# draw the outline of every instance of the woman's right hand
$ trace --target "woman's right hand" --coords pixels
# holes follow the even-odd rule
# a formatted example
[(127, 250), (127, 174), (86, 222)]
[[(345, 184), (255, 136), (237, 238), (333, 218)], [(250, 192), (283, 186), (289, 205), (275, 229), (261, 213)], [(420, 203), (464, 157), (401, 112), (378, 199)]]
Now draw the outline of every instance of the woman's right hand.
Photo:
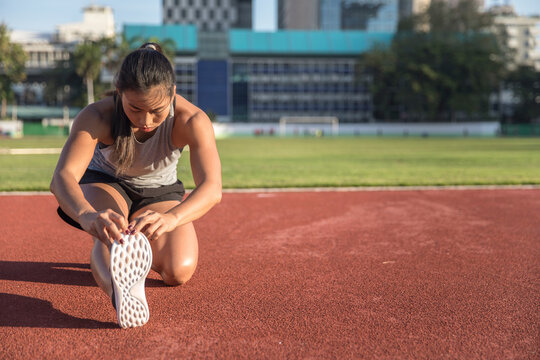
[(124, 217), (110, 209), (100, 211), (83, 213), (80, 217), (79, 215), (79, 222), (82, 228), (87, 232), (97, 238), (107, 246), (110, 248), (115, 240), (121, 243), (123, 242), (122, 233), (129, 233), (128, 228), (128, 223)]

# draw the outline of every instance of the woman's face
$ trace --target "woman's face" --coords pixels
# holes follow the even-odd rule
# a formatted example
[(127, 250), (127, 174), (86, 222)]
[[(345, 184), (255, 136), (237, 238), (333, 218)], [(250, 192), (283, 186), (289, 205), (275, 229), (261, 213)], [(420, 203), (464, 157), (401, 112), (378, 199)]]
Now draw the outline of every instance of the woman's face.
[[(155, 130), (168, 116), (170, 112), (170, 108), (173, 98), (168, 96), (168, 91), (164, 91), (163, 87), (156, 86), (145, 92), (140, 92), (128, 90), (121, 93), (122, 104), (124, 111), (131, 122), (134, 133), (142, 132), (149, 133)], [(174, 89), (174, 94), (176, 89)]]

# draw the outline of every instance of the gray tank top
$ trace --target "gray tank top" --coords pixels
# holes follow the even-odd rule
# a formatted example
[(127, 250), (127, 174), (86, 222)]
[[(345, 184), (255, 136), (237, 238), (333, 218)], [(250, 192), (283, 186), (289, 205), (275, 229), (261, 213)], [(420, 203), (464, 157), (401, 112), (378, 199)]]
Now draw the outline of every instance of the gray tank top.
[(148, 188), (154, 188), (166, 185), (174, 184), (177, 180), (177, 168), (178, 160), (181, 155), (181, 150), (173, 145), (171, 137), (174, 120), (174, 116), (169, 116), (157, 129), (153, 136), (143, 142), (135, 141), (135, 151), (133, 164), (125, 173), (118, 175), (115, 174), (116, 165), (112, 159), (113, 147), (102, 143), (98, 143), (94, 151), (93, 157), (87, 169), (99, 171), (118, 178), (135, 187)]

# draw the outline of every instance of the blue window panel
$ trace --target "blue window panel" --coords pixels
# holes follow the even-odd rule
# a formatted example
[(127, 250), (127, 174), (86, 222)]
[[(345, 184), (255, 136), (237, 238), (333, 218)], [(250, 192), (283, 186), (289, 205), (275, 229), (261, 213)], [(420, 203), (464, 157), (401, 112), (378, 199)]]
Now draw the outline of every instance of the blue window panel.
[(228, 65), (226, 60), (199, 60), (197, 64), (197, 84), (198, 82), (197, 94), (198, 106), (205, 111), (211, 111), (219, 115), (229, 115), (228, 106)]

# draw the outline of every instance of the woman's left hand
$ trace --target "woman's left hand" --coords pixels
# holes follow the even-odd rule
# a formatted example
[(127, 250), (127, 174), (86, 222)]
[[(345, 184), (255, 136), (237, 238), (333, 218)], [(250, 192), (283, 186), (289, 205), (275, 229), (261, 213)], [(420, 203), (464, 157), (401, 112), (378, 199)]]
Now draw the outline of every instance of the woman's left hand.
[(175, 216), (171, 214), (155, 212), (151, 210), (147, 210), (139, 215), (130, 222), (128, 228), (132, 233), (141, 232), (146, 236), (149, 241), (157, 240), (161, 235), (174, 229), (177, 221)]

